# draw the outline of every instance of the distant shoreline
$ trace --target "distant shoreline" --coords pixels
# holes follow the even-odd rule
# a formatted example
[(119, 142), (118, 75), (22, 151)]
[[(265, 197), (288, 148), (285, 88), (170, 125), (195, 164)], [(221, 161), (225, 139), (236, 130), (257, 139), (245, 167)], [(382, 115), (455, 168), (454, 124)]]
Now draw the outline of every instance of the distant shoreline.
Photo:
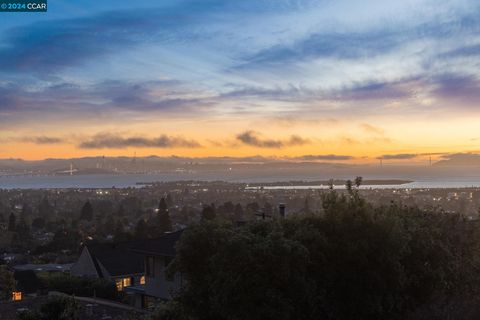
[[(71, 189), (112, 188), (139, 188), (157, 184), (180, 181), (216, 182), (237, 183), (251, 189), (310, 189), (327, 189), (331, 183), (329, 173), (317, 174), (316, 180), (311, 174), (302, 172), (283, 172), (268, 174), (261, 172), (241, 172), (233, 173), (204, 172), (188, 174), (176, 173), (152, 174), (120, 174), (64, 175), (50, 176), (46, 175), (28, 176), (0, 176), (0, 189)], [(418, 179), (409, 178), (369, 177), (363, 179), (360, 189), (427, 189), (480, 188), (480, 177), (459, 177), (454, 174), (440, 178), (425, 176)], [(334, 189), (344, 189), (348, 177), (339, 177), (333, 180)], [(352, 181), (356, 175), (356, 174), (352, 174)], [(336, 172), (331, 172), (333, 177)]]
[[(308, 181), (304, 180), (286, 181), (271, 182), (261, 183), (248, 183), (249, 187), (282, 186), (326, 186), (333, 182), (333, 185), (337, 186), (340, 185), (345, 185), (347, 181), (346, 179), (335, 179), (330, 181), (328, 180)], [(415, 182), (413, 180), (391, 179), (370, 179), (368, 180), (363, 180), (361, 184), (365, 186), (370, 185), (379, 185), (383, 186), (392, 185), (401, 185)]]

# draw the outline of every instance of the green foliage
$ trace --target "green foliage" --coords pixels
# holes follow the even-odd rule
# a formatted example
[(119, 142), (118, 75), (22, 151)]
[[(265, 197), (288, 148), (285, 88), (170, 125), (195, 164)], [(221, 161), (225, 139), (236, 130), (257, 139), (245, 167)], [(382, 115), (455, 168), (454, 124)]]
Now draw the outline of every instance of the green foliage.
[(158, 212), (158, 231), (159, 235), (172, 230), (172, 223), (170, 218), (169, 211), (165, 198), (161, 198), (159, 205)]
[(135, 227), (135, 232), (134, 234), (136, 239), (146, 239), (148, 236), (148, 227), (144, 219), (139, 219)]
[(470, 301), (479, 295), (480, 286), (478, 272), (480, 245), (479, 233), (475, 225), (458, 215), (435, 211), (426, 211), (394, 205), (374, 209), (358, 195), (358, 187), (362, 181), (356, 180), (355, 187), (342, 194), (331, 191), (322, 194), (323, 215), (264, 222), (255, 222), (239, 228), (232, 225), (213, 221), (205, 221), (186, 230), (177, 248), (177, 256), (169, 268), (169, 273), (180, 272), (186, 285), (178, 292), (176, 298), (158, 312), (166, 318), (189, 319), (366, 319), (418, 319), (419, 310), (434, 310), (440, 319), (447, 314), (459, 297)]
[(39, 310), (29, 311), (21, 313), (18, 318), (21, 320), (75, 320), (79, 319), (79, 305), (73, 298), (55, 297), (56, 298), (51, 298), (45, 303), (41, 306)]
[(34, 253), (39, 254), (49, 252), (58, 252), (62, 250), (69, 250), (73, 252), (78, 252), (81, 246), (82, 238), (78, 231), (72, 228), (64, 228), (66, 229), (61, 229), (56, 232), (53, 238), (50, 242), (45, 245), (40, 246), (35, 249)]
[(2, 295), (2, 298), (9, 299), (11, 298), (11, 294), (12, 292), (15, 288), (15, 281), (14, 277), (13, 272), (12, 272), (8, 270), (6, 265), (1, 265), (0, 268), (0, 291)]
[(44, 228), (46, 223), (45, 224), (45, 219), (42, 217), (36, 217), (32, 222), (32, 227), (36, 229), (42, 229)]
[(202, 210), (201, 215), (201, 219), (204, 220), (212, 220), (216, 218), (216, 212), (214, 204), (210, 205), (205, 205)]
[(13, 212), (11, 212), (9, 216), (8, 225), (8, 231), (15, 231), (16, 227), (16, 218)]
[(94, 295), (101, 298), (110, 299), (119, 299), (120, 297), (115, 285), (111, 282), (104, 279), (94, 279), (83, 277), (75, 277), (59, 273), (53, 274), (44, 279), (45, 285), (50, 291), (58, 291), (69, 295), (84, 296), (90, 297)]
[(156, 309), (153, 313), (148, 319), (151, 320), (189, 320), (194, 318), (188, 317), (183, 309), (182, 304), (175, 300), (167, 303), (161, 303)]
[(93, 208), (90, 202), (88, 200), (82, 207), (80, 215), (80, 218), (81, 220), (92, 221), (93, 217)]
[(42, 198), (42, 199), (38, 206), (38, 211), (40, 216), (45, 217), (43, 218), (49, 217), (53, 215), (54, 208), (52, 206), (49, 202), (47, 197), (46, 196)]

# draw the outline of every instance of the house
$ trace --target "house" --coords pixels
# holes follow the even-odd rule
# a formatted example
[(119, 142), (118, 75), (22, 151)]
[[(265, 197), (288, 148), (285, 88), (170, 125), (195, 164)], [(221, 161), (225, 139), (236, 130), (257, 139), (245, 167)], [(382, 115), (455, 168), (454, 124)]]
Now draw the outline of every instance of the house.
[(82, 277), (103, 278), (115, 282), (116, 286), (119, 291), (123, 291), (126, 287), (143, 284), (145, 282), (144, 271), (144, 256), (138, 253), (132, 252), (131, 248), (139, 243), (137, 241), (128, 241), (130, 242), (113, 243), (91, 244), (85, 245), (77, 262), (73, 264), (70, 270), (71, 275)]
[(179, 273), (170, 278), (166, 272), (167, 267), (176, 255), (175, 245), (182, 236), (183, 230), (168, 233), (157, 239), (146, 240), (132, 247), (132, 252), (142, 255), (144, 261), (145, 283), (140, 285), (129, 287), (126, 291), (135, 294), (134, 304), (136, 307), (147, 308), (153, 305), (156, 300), (170, 300), (172, 292), (180, 288), (182, 284), (182, 279)]

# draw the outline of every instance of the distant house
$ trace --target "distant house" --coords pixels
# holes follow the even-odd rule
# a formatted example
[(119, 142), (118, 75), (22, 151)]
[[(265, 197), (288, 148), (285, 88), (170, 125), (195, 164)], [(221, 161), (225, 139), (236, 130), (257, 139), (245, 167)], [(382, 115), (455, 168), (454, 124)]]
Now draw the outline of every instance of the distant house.
[(138, 244), (135, 240), (128, 242), (123, 242), (115, 244), (111, 243), (95, 244), (89, 244), (84, 247), (78, 261), (74, 263), (70, 270), (71, 275), (76, 276), (81, 276), (106, 279), (115, 282), (116, 286), (119, 291), (123, 291), (127, 287), (145, 283), (144, 270), (144, 256), (140, 254), (131, 251), (132, 247)]
[(144, 261), (145, 283), (140, 285), (129, 287), (127, 291), (135, 294), (135, 301), (134, 305), (137, 307), (146, 308), (150, 307), (155, 300), (167, 300), (171, 299), (171, 292), (179, 289), (182, 283), (182, 279), (180, 274), (176, 274), (171, 279), (166, 273), (166, 268), (176, 255), (176, 251), (175, 246), (181, 237), (183, 230), (167, 233), (163, 236), (157, 239), (146, 240), (132, 247), (132, 252), (142, 255)]

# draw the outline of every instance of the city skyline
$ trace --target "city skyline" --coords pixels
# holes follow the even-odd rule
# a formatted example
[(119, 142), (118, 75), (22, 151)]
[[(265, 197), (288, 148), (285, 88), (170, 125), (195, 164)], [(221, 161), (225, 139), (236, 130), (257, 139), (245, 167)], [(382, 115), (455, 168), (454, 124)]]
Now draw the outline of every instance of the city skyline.
[(81, 4), (51, 0), (47, 13), (21, 13), (2, 16), (0, 27), (0, 158), (20, 158), (30, 160), (92, 156), (147, 155), (193, 157), (248, 157), (256, 155), (286, 159), (354, 163), (373, 163), (382, 158), (392, 162), (405, 163), (436, 161), (453, 157), (475, 157), (480, 152), (478, 128), (480, 93), (479, 71), (480, 39), (480, 5), (474, 1), (370, 1), (368, 6), (359, 1), (175, 1), (97, 2), (89, 0)]

